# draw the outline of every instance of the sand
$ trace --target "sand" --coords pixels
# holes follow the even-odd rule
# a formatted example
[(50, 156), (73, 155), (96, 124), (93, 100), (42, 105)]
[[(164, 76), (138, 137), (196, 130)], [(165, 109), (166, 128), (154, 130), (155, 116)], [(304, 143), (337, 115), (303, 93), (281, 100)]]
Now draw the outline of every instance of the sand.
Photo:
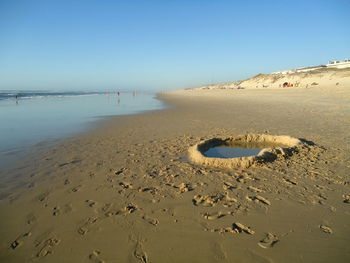
[[(350, 179), (349, 175), (350, 161), (349, 151), (350, 135), (350, 87), (334, 85), (327, 87), (280, 89), (191, 90), (179, 91), (158, 95), (170, 105), (169, 109), (137, 115), (111, 118), (99, 124), (97, 129), (56, 144), (20, 160), (14, 166), (1, 169), (1, 187), (0, 262), (350, 262)], [(245, 168), (219, 169), (192, 164), (187, 157), (188, 149), (203, 140), (218, 137), (233, 137), (249, 133), (258, 134), (285, 135), (301, 139), (309, 145), (288, 156), (280, 157), (273, 161)]]
[(326, 67), (324, 68), (306, 72), (297, 72), (290, 74), (284, 74), (280, 73), (274, 74), (259, 74), (246, 80), (207, 85), (196, 88), (200, 90), (227, 89), (258, 89), (283, 88), (283, 84), (286, 82), (292, 84), (294, 88), (309, 88), (320, 87), (328, 89), (331, 87), (335, 86), (339, 92), (350, 85), (350, 68), (339, 69)]

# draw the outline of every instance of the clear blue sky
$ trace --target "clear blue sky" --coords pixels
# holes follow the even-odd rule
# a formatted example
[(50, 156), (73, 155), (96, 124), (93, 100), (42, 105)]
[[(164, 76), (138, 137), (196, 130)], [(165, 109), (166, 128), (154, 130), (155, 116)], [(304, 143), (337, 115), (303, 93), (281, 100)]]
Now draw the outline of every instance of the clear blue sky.
[(0, 89), (149, 89), (162, 90), (189, 87), (204, 84), (244, 79), (255, 74), (312, 65), (324, 64), (331, 59), (350, 59), (350, 0), (290, 0), (278, 1), (248, 0), (236, 1), (214, 0), (130, 1), (50, 0), (34, 1), (0, 0)]

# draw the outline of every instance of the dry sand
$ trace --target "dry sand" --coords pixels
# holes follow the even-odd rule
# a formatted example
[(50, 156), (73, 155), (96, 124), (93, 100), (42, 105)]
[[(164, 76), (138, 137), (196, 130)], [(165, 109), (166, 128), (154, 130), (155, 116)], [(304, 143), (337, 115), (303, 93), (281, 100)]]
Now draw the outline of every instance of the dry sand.
[(246, 80), (240, 81), (222, 83), (203, 86), (196, 89), (235, 89), (239, 88), (244, 89), (257, 89), (283, 88), (283, 83), (287, 82), (288, 83), (293, 84), (294, 87), (299, 88), (307, 88), (320, 87), (329, 89), (331, 87), (336, 86), (338, 91), (342, 88), (349, 87), (350, 83), (350, 68), (339, 69), (335, 68), (330, 68), (326, 67), (326, 68), (319, 69), (307, 72), (297, 72), (290, 74), (284, 74), (280, 73), (276, 74), (259, 74)]
[[(338, 86), (291, 89), (195, 90), (179, 91), (160, 95), (172, 108), (139, 115), (112, 118), (102, 124), (100, 128), (65, 141), (18, 162), (15, 167), (1, 170), (1, 187), (0, 262), (239, 262), (350, 262), (350, 158), (349, 153), (350, 131), (350, 87)], [(305, 139), (309, 144), (291, 155), (266, 163), (247, 168), (223, 169), (201, 167), (187, 162), (186, 155), (189, 148), (204, 139), (235, 136), (246, 133), (284, 135)]]

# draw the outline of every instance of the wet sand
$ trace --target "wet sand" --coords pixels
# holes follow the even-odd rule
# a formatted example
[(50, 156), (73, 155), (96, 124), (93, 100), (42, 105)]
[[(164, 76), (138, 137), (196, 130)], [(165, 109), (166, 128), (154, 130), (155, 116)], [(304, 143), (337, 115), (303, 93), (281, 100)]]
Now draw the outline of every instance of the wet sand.
[[(221, 90), (187, 90), (158, 95), (172, 108), (144, 114), (110, 118), (98, 129), (67, 140), (21, 160), (15, 167), (1, 170), (1, 187), (0, 262), (7, 262), (350, 262), (350, 219), (350, 157), (349, 153), (350, 133), (350, 93), (348, 88), (341, 87), (315, 88), (309, 89)], [(197, 166), (188, 162), (186, 156), (189, 147), (206, 138), (236, 136), (247, 133), (281, 135), (304, 139), (307, 143), (292, 155), (248, 168), (222, 169)]]

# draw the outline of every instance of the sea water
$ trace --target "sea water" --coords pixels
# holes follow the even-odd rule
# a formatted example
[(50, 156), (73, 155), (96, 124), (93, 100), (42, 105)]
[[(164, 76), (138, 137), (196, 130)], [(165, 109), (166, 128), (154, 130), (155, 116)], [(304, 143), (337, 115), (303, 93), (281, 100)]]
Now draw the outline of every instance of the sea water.
[(155, 98), (154, 94), (129, 92), (114, 93), (108, 92), (42, 92), (34, 91), (26, 92), (0, 91), (0, 158), (9, 155), (14, 154), (40, 142), (52, 141), (76, 134), (85, 130), (92, 126), (93, 121), (108, 116), (134, 114), (152, 110), (161, 109), (165, 107), (163, 103)]

